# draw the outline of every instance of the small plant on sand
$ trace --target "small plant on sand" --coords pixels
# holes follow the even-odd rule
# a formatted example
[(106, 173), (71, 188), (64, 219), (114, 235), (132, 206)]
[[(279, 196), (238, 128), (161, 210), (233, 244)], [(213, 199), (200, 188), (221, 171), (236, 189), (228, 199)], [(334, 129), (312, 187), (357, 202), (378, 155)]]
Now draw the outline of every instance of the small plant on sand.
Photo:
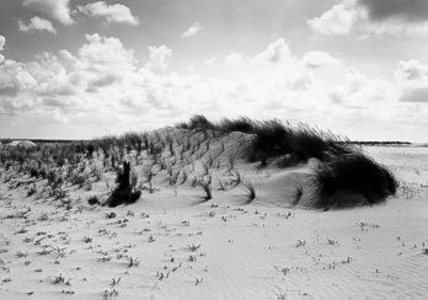
[(187, 181), (188, 177), (188, 173), (184, 168), (181, 173), (182, 175), (182, 179), (180, 185), (182, 185)]
[(28, 189), (27, 193), (27, 197), (29, 197), (35, 194), (37, 191), (35, 184), (34, 184)]
[(247, 195), (247, 199), (245, 203), (246, 204), (248, 204), (252, 202), (256, 199), (256, 189), (255, 184), (250, 181), (247, 180), (243, 182), (243, 185), (245, 189), (246, 189), (248, 194)]
[(187, 245), (188, 249), (192, 252), (196, 252), (201, 246), (201, 244), (197, 245), (195, 245), (192, 243), (191, 245)]
[(55, 277), (51, 279), (51, 283), (54, 284), (60, 284), (71, 285), (71, 279), (67, 279), (61, 274), (57, 276), (55, 276)]
[(301, 240), (299, 239), (296, 243), (296, 248), (297, 248), (305, 246), (306, 242), (305, 240)]
[(109, 212), (111, 213), (107, 213), (106, 216), (107, 219), (113, 219), (118, 215), (114, 212)]
[(204, 190), (205, 194), (205, 195), (203, 198), (204, 201), (208, 201), (208, 200), (212, 199), (212, 197), (211, 176), (208, 177), (210, 178), (206, 181), (204, 180), (200, 180), (196, 181), (195, 186), (199, 186)]
[(137, 257), (133, 258), (134, 257), (129, 257), (128, 266), (128, 268), (134, 267), (138, 267), (140, 264), (140, 262), (138, 258)]
[(119, 284), (121, 279), (121, 277), (116, 278), (118, 279), (112, 278), (112, 283), (111, 281), (110, 287), (113, 288)]
[(91, 243), (93, 239), (90, 237), (85, 236), (83, 239), (83, 242), (86, 243)]
[(107, 200), (106, 204), (110, 207), (114, 207), (123, 204), (129, 204), (134, 203), (140, 198), (141, 192), (135, 185), (131, 184), (130, 179), (130, 162), (123, 162), (123, 170), (118, 170), (116, 180), (117, 185), (115, 189)]
[(92, 206), (93, 205), (99, 204), (101, 203), (97, 196), (90, 196), (87, 201), (88, 201), (88, 204)]
[(103, 295), (105, 300), (106, 299), (113, 298), (118, 296), (119, 294), (119, 292), (115, 289), (112, 289), (108, 290), (104, 290)]
[(144, 175), (146, 179), (146, 183), (149, 185), (148, 189), (149, 193), (152, 193), (156, 190), (153, 187), (153, 185), (152, 180), (155, 175), (155, 174), (152, 169), (153, 168), (148, 168), (144, 170)]
[(148, 242), (151, 243), (155, 242), (156, 240), (152, 234), (151, 233), (148, 239)]
[(49, 219), (48, 214), (49, 213), (44, 213), (37, 219), (40, 221), (47, 221)]
[(17, 251), (16, 253), (16, 257), (19, 258), (26, 257), (28, 256), (28, 252), (22, 251)]

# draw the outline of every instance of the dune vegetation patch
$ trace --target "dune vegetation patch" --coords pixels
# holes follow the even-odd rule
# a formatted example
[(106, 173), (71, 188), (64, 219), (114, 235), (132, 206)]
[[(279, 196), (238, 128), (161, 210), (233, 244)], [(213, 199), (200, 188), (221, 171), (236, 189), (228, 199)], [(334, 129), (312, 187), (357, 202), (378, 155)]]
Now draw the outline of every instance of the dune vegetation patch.
[[(62, 143), (40, 143), (33, 148), (3, 146), (0, 153), (0, 162), (6, 174), (2, 181), (10, 183), (11, 189), (23, 184), (28, 184), (27, 195), (38, 199), (51, 198), (66, 206), (72, 205), (69, 195), (70, 191), (81, 190), (81, 197), (86, 197), (86, 203), (106, 205), (112, 207), (123, 204), (132, 204), (163, 189), (173, 189), (177, 194), (177, 189), (189, 188), (200, 194), (198, 203), (210, 201), (219, 193), (234, 189), (241, 192), (246, 199), (243, 203), (263, 202), (263, 195), (257, 191), (263, 188), (263, 182), (249, 185), (240, 183), (264, 181), (261, 172), (285, 172), (301, 168), (309, 169), (312, 180), (310, 188), (314, 191), (309, 202), (305, 185), (299, 184), (300, 196), (282, 200), (286, 203), (313, 208), (336, 208), (380, 203), (396, 193), (398, 184), (392, 172), (375, 161), (356, 145), (343, 137), (302, 124), (295, 126), (276, 120), (256, 121), (246, 117), (234, 119), (222, 119), (215, 123), (201, 115), (195, 115), (187, 122), (151, 132), (128, 132), (119, 136), (107, 136), (91, 140)], [(12, 180), (20, 174), (29, 179), (22, 181)], [(43, 182), (41, 189), (34, 186)]]

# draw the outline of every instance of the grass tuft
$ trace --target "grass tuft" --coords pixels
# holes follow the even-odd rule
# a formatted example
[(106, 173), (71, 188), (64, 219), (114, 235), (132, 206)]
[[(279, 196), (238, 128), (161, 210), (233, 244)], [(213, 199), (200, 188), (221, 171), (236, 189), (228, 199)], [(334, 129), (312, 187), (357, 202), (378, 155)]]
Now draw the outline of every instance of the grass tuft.
[(348, 203), (352, 197), (347, 197), (343, 195), (360, 195), (370, 204), (374, 204), (382, 202), (390, 195), (395, 195), (398, 187), (398, 183), (392, 172), (380, 165), (370, 158), (361, 152), (349, 153), (343, 156), (337, 156), (333, 159), (327, 162), (323, 162), (317, 166), (316, 175), (318, 186), (319, 201), (315, 204), (319, 208), (352, 206), (356, 203)]
[(106, 204), (110, 207), (115, 207), (122, 204), (131, 204), (136, 202), (140, 197), (141, 191), (136, 188), (136, 181), (131, 184), (130, 179), (130, 162), (123, 162), (123, 170), (118, 170), (116, 180), (117, 185), (115, 189), (107, 200)]

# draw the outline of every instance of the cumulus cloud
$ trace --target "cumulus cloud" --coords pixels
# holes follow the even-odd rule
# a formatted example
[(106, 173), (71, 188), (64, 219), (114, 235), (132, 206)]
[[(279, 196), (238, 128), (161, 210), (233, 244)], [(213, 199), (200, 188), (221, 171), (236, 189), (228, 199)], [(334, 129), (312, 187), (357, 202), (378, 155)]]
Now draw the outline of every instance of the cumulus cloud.
[(417, 60), (411, 60), (407, 61), (399, 61), (395, 74), (397, 80), (402, 89), (400, 100), (404, 102), (423, 102), (428, 103), (428, 66)]
[(19, 92), (23, 92), (31, 89), (37, 85), (35, 80), (24, 66), (16, 62), (8, 60), (0, 66), (0, 95), (11, 96), (16, 96)]
[(291, 59), (291, 53), (289, 48), (284, 39), (282, 37), (269, 45), (266, 49), (255, 56), (252, 60), (253, 63), (257, 64), (274, 63), (272, 64), (278, 63), (282, 63), (290, 59)]
[(383, 102), (388, 100), (395, 99), (395, 95), (398, 91), (389, 83), (383, 80), (370, 78), (354, 69), (355, 68), (348, 68), (345, 72), (344, 83), (340, 85), (333, 87), (329, 93), (329, 95), (334, 104), (341, 105), (350, 108), (363, 110), (370, 106), (379, 102)]
[(399, 61), (395, 74), (398, 81), (405, 85), (413, 85), (428, 84), (428, 66), (417, 60), (411, 60), (407, 61)]
[(103, 1), (97, 1), (99, 2), (90, 3), (83, 6), (79, 6), (78, 9), (83, 13), (89, 16), (103, 18), (109, 23), (122, 23), (132, 25), (139, 25), (139, 19), (133, 15), (129, 7), (122, 4), (112, 4), (110, 5)]
[(225, 64), (231, 66), (237, 66), (241, 65), (245, 63), (245, 59), (244, 58), (240, 53), (234, 52), (233, 52), (226, 57), (224, 61)]
[(318, 17), (308, 20), (307, 23), (313, 32), (325, 35), (347, 35), (354, 33), (359, 35), (374, 34), (394, 34), (401, 33), (408, 34), (426, 32), (428, 31), (428, 2), (424, 0), (347, 0), (333, 6)]
[(368, 13), (370, 19), (374, 21), (382, 21), (390, 19), (398, 19), (409, 22), (423, 22), (428, 20), (428, 1), (424, 0), (358, 0), (357, 3), (367, 9)]
[(146, 67), (152, 70), (157, 71), (165, 71), (168, 69), (170, 61), (172, 54), (172, 50), (167, 47), (168, 46), (162, 45), (158, 47), (152, 46), (149, 47), (149, 59), (146, 64)]
[(247, 63), (248, 59), (246, 58), (241, 54), (236, 52), (233, 52), (228, 55), (222, 60), (220, 61), (214, 57), (211, 58), (206, 61), (206, 64), (212, 67), (217, 67), (230, 66), (234, 67), (241, 66)]
[[(309, 52), (299, 57), (294, 56), (284, 39), (275, 40), (251, 58), (235, 52), (216, 61), (231, 64), (233, 72), (224, 76), (206, 78), (193, 73), (186, 75), (171, 71), (169, 65), (173, 57), (172, 51), (165, 45), (149, 47), (147, 54), (147, 59), (141, 63), (137, 61), (132, 50), (125, 47), (119, 39), (93, 34), (86, 36), (86, 42), (76, 51), (63, 50), (58, 53), (42, 53), (32, 61), (23, 63), (8, 60), (0, 65), (0, 113), (20, 120), (30, 128), (40, 123), (61, 125), (68, 122), (68, 128), (83, 128), (80, 137), (89, 137), (105, 133), (105, 128), (117, 132), (132, 128), (137, 124), (146, 128), (156, 127), (182, 120), (192, 114), (206, 111), (209, 118), (232, 117), (238, 113), (260, 119), (278, 116), (292, 122), (303, 121), (318, 125), (322, 128), (333, 128), (339, 132), (348, 130), (357, 124), (387, 124), (388, 120), (396, 120), (403, 109), (408, 110), (414, 103), (396, 102), (398, 93), (393, 84), (367, 76), (337, 63), (333, 56), (324, 52)], [(345, 71), (344, 80), (327, 86), (323, 81), (323, 71), (336, 72), (338, 77)], [(406, 80), (420, 78), (419, 72), (404, 72)], [(420, 120), (423, 110), (412, 112), (412, 117)], [(326, 66), (337, 66), (326, 70)]]
[(319, 68), (336, 66), (340, 65), (340, 61), (336, 58), (332, 57), (329, 53), (322, 51), (310, 51), (306, 53), (305, 53), (302, 59), (302, 62), (305, 67), (313, 69), (319, 69)]
[(70, 0), (24, 0), (23, 5), (28, 8), (34, 11), (41, 13), (54, 19), (65, 25), (73, 24), (74, 20), (71, 16), (71, 13), (69, 8), (69, 4)]
[(311, 29), (315, 32), (322, 34), (329, 35), (344, 35), (349, 34), (352, 29), (354, 23), (358, 16), (358, 12), (354, 9), (344, 4), (337, 4), (330, 9), (325, 12), (320, 16), (313, 19), (307, 21), (307, 23)]
[(19, 29), (21, 31), (27, 32), (32, 31), (43, 31), (50, 32), (56, 34), (57, 32), (50, 21), (36, 16), (32, 18), (31, 19), (29, 23), (30, 24), (26, 24), (21, 20), (18, 21)]
[(182, 35), (182, 37), (187, 38), (193, 37), (194, 36), (199, 33), (199, 32), (203, 30), (203, 28), (199, 22), (194, 22)]

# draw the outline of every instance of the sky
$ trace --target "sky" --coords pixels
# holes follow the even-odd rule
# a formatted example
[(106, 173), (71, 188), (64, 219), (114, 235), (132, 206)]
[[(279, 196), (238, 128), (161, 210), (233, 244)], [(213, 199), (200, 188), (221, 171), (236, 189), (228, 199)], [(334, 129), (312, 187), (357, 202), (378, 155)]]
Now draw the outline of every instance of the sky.
[(213, 120), (246, 116), (260, 120), (275, 118), (296, 125), (301, 122), (357, 140), (400, 140), (428, 143), (428, 0), (116, 0), (0, 0), (0, 138), (40, 138), (85, 139), (132, 131), (142, 131), (173, 125), (196, 114), (203, 114)]

